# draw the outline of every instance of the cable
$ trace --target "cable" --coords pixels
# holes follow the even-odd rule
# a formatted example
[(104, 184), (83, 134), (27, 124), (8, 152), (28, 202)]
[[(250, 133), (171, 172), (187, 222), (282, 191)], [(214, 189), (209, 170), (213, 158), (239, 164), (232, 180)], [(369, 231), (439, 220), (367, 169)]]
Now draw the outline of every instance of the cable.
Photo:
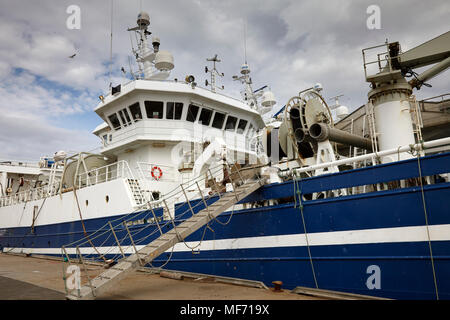
[[(432, 265), (433, 280), (435, 289), (436, 299), (439, 300), (439, 296), (437, 282), (434, 259), (432, 249), (431, 238), (429, 228), (428, 217), (426, 203), (424, 190), (422, 178), (422, 173), (420, 161), (420, 152), (417, 152), (417, 161), (418, 165), (419, 177), (421, 191), (421, 195), (423, 206), (426, 228), (428, 240), (428, 244), (430, 253), (431, 267)], [(423, 141), (421, 141), (422, 145), (422, 151), (423, 149)]]
[(301, 197), (302, 197), (301, 187), (300, 188), (298, 188), (297, 184), (299, 181), (300, 185), (301, 186), (301, 181), (300, 183), (299, 180), (295, 179), (294, 180), (294, 197), (296, 198), (298, 193), (299, 205), (302, 220), (305, 237), (309, 259), (311, 266), (314, 282), (317, 289), (319, 288), (317, 280), (313, 262), (311, 253), (309, 241), (307, 232), (306, 227), (305, 218), (304, 220), (303, 206)]

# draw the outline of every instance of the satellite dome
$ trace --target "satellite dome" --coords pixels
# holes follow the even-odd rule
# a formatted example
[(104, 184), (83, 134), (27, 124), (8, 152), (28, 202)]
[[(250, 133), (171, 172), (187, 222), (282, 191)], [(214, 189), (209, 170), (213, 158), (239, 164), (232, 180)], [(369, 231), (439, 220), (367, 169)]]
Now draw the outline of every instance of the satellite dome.
[(244, 74), (249, 74), (250, 72), (250, 70), (248, 64), (243, 64), (241, 68), (241, 74), (246, 75)]
[(261, 103), (263, 107), (271, 107), (276, 104), (276, 102), (274, 94), (270, 91), (265, 91), (262, 96), (262, 100)]
[(137, 23), (139, 27), (144, 28), (146, 28), (150, 23), (150, 21), (149, 14), (145, 12), (140, 12), (138, 15), (137, 19)]
[(342, 119), (346, 117), (349, 113), (349, 111), (348, 107), (340, 105), (336, 110), (335, 110), (337, 118), (341, 120)]
[(172, 70), (174, 67), (174, 60), (172, 54), (169, 52), (164, 50), (160, 50), (156, 55), (155, 60), (155, 67), (159, 70)]
[(67, 157), (67, 153), (64, 151), (57, 151), (59, 152), (55, 152), (54, 157), (53, 156), (54, 160), (55, 161), (59, 161), (63, 160)]
[(318, 92), (322, 91), (323, 89), (323, 87), (321, 83), (316, 83), (313, 87), (314, 90)]

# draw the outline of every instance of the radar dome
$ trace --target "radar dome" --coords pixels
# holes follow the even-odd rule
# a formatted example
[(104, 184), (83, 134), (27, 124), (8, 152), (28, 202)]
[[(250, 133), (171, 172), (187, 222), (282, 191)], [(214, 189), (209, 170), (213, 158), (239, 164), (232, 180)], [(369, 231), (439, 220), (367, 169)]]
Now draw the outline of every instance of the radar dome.
[(147, 27), (150, 23), (150, 21), (149, 14), (145, 12), (140, 12), (138, 15), (137, 19), (137, 23), (139, 27), (143, 28)]
[(322, 91), (323, 89), (323, 87), (321, 83), (316, 83), (313, 87), (314, 90), (318, 92)]
[(172, 70), (174, 67), (174, 61), (173, 57), (171, 53), (167, 51), (161, 50), (156, 54), (155, 61), (155, 67), (159, 70)]
[(241, 67), (241, 74), (246, 75), (244, 74), (249, 74), (250, 72), (250, 70), (248, 64), (243, 64)]
[(65, 159), (67, 157), (67, 153), (64, 151), (59, 151), (55, 153), (53, 159), (54, 157), (54, 161), (61, 161)]
[(274, 94), (270, 91), (265, 91), (262, 96), (262, 101), (261, 103), (263, 107), (271, 107), (276, 104), (276, 102)]
[(346, 117), (349, 113), (349, 111), (348, 107), (344, 106), (340, 106), (335, 110), (337, 118), (341, 120), (342, 119)]

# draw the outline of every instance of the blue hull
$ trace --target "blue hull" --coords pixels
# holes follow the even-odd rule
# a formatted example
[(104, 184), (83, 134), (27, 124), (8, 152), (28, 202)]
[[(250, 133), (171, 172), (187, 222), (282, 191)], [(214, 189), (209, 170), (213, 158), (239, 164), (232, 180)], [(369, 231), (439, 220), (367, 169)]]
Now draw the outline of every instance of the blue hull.
[[(210, 244), (247, 239), (259, 241), (264, 244), (236, 246), (231, 249), (213, 248), (192, 252), (188, 250), (165, 253), (153, 262), (154, 266), (164, 265), (167, 269), (179, 270), (258, 280), (270, 285), (273, 280), (281, 280), (286, 288), (298, 286), (315, 287), (317, 282), (318, 288), (398, 299), (437, 299), (436, 288), (440, 299), (450, 299), (450, 239), (438, 239), (433, 241), (410, 239), (414, 235), (416, 228), (426, 228), (423, 194), (429, 228), (450, 225), (450, 212), (447, 199), (450, 199), (450, 183), (443, 182), (424, 186), (423, 190), (418, 186), (317, 200), (301, 200), (302, 196), (309, 193), (416, 177), (420, 174), (426, 177), (450, 171), (450, 153), (421, 158), (421, 173), (417, 171), (416, 159), (300, 180), (265, 186), (247, 198), (243, 202), (283, 198), (286, 203), (225, 213), (217, 218), (224, 223), (232, 215), (228, 224), (224, 226), (215, 221), (211, 222), (208, 228), (202, 228), (187, 238), (185, 242), (203, 241)], [(0, 237), (0, 246), (6, 248), (60, 248), (79, 240), (86, 242), (80, 221), (62, 224), (36, 227), (33, 235), (28, 228), (6, 229)], [(143, 239), (140, 245), (148, 243), (159, 235), (150, 212), (145, 211), (120, 217), (86, 220), (85, 225), (95, 246), (116, 246), (115, 240), (108, 234), (96, 237), (98, 228), (109, 229), (104, 225), (111, 220), (123, 245), (129, 245), (126, 230), (119, 224), (123, 221), (135, 221), (129, 227), (136, 240)], [(305, 227), (309, 238), (319, 241), (310, 245), (292, 243), (299, 236), (304, 236)], [(371, 282), (373, 266), (379, 269), (377, 281)], [(187, 204), (181, 204), (177, 209), (177, 213), (186, 212)], [(202, 209), (201, 203), (194, 203), (196, 210)], [(169, 223), (164, 229), (172, 229)], [(118, 257), (113, 253), (106, 257)]]

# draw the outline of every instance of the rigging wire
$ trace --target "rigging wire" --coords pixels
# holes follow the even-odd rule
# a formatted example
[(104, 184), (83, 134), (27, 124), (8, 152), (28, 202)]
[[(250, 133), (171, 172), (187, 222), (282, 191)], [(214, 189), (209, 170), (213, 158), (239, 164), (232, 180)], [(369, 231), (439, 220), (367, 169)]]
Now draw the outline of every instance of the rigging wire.
[[(418, 150), (417, 155), (417, 162), (419, 175), (419, 179), (421, 192), (421, 198), (423, 206), (424, 216), (425, 220), (428, 244), (430, 254), (430, 258), (432, 270), (433, 280), (435, 291), (436, 299), (439, 300), (438, 286), (437, 282), (437, 278), (435, 268), (434, 256), (433, 256), (431, 239), (429, 227), (428, 216), (424, 190), (423, 183), (422, 171), (420, 159), (420, 153)], [(421, 141), (422, 149), (423, 151), (423, 141)]]
[[(305, 220), (304, 216), (302, 198), (301, 177), (299, 178), (301, 179), (296, 179), (296, 177), (294, 177), (294, 196), (295, 200), (298, 196), (299, 204), (299, 206), (301, 215), (304, 232), (309, 258), (310, 263), (314, 282), (317, 289), (319, 288), (318, 285), (316, 274), (311, 253), (309, 239), (307, 232)], [(294, 208), (296, 208), (297, 202), (295, 202)]]

